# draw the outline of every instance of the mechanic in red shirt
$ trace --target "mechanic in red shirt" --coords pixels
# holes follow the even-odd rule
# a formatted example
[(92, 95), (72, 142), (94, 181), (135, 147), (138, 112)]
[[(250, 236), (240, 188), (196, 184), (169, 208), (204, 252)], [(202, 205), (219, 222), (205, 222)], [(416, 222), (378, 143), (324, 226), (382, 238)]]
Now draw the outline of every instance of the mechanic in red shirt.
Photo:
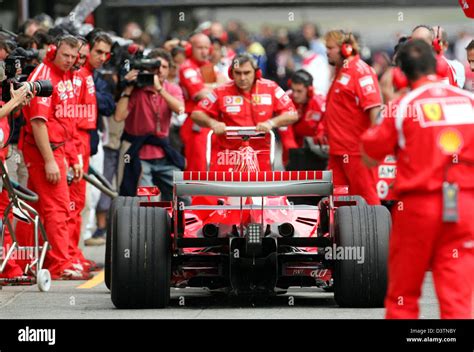
[(206, 139), (210, 129), (200, 127), (189, 118), (197, 103), (207, 95), (217, 85), (214, 83), (205, 83), (200, 68), (210, 64), (209, 60), (211, 44), (209, 37), (204, 34), (200, 33), (191, 37), (190, 42), (186, 48), (186, 52), (187, 60), (180, 66), (179, 73), (179, 77), (180, 85), (183, 90), (185, 101), (185, 112), (188, 116), (181, 128), (180, 134), (184, 145), (184, 154), (186, 158), (187, 170), (196, 171), (205, 171), (206, 167), (205, 151)]
[(292, 89), (287, 93), (295, 106), (298, 114), (298, 120), (295, 124), (285, 127), (280, 128), (279, 131), (283, 147), (283, 164), (287, 165), (289, 154), (289, 149), (303, 147), (305, 137), (311, 137), (321, 144), (326, 144), (325, 140), (323, 124), (321, 122), (321, 118), (325, 110), (325, 96), (315, 93), (313, 87), (313, 78), (310, 73), (301, 69), (294, 73), (288, 83), (288, 86)]
[[(2, 101), (0, 105), (0, 162), (4, 163), (8, 153), (8, 149), (7, 144), (10, 133), (10, 126), (8, 120), (8, 116), (11, 112), (27, 103), (28, 99), (28, 86), (24, 86), (16, 90), (10, 89), (11, 95), (11, 99), (6, 103)], [(10, 259), (6, 264), (2, 273), (0, 273), (0, 278), (10, 278), (22, 276), (23, 272), (22, 268), (18, 265), (14, 259)], [(9, 199), (8, 192), (1, 186), (2, 182), (0, 179), (0, 215), (3, 219), (4, 212), (9, 204)], [(4, 240), (2, 244), (3, 248), (2, 249), (5, 256), (12, 244), (12, 240), (7, 226), (5, 227)]]
[[(249, 53), (235, 56), (229, 69), (229, 77), (234, 80), (217, 88), (200, 102), (191, 116), (192, 120), (200, 126), (212, 129), (215, 134), (219, 136), (217, 142), (219, 151), (232, 150), (238, 149), (241, 144), (241, 140), (231, 141), (227, 140), (224, 135), (226, 126), (256, 126), (257, 131), (267, 132), (273, 129), (291, 124), (297, 121), (297, 115), (294, 105), (288, 96), (275, 82), (261, 78), (261, 74), (256, 61)], [(258, 153), (259, 167), (261, 171), (271, 170), (268, 157), (265, 153)], [(268, 143), (263, 140), (251, 145), (256, 151), (268, 149)], [(233, 169), (237, 164), (225, 166)]]
[(329, 64), (336, 67), (335, 78), (328, 93), (326, 104), (326, 111), (323, 118), (329, 144), (329, 154), (328, 169), (333, 170), (333, 181), (335, 185), (349, 185), (349, 194), (362, 196), (370, 204), (375, 205), (380, 203), (376, 190), (375, 180), (373, 172), (362, 163), (359, 145), (361, 135), (375, 122), (382, 103), (377, 77), (375, 71), (359, 58), (358, 51), (358, 44), (352, 34), (337, 30), (327, 32), (325, 37)]
[(383, 118), (362, 136), (363, 159), (371, 166), (388, 154), (395, 154), (397, 158), (397, 173), (394, 188), (400, 202), (393, 209), (393, 225), (389, 249), (389, 283), (385, 304), (387, 318), (398, 318), (409, 319), (418, 318), (419, 312), (418, 302), (425, 273), (431, 269), (440, 306), (441, 318), (468, 319), (472, 317), (472, 304), (474, 261), (474, 223), (471, 218), (474, 205), (474, 95), (458, 88), (444, 84), (435, 74), (436, 61), (430, 46), (421, 40), (412, 40), (400, 50), (397, 60), (410, 82), (411, 92), (396, 100)]
[[(442, 47), (440, 33), (436, 33), (432, 27), (425, 25), (418, 25), (413, 29), (409, 40), (420, 39), (431, 45), (436, 54), (435, 54), (437, 62), (436, 69), (436, 73), (444, 83), (457, 86), (456, 74), (452, 66), (442, 53)], [(399, 67), (392, 68), (392, 81), (394, 89), (403, 93), (408, 87), (408, 80)]]
[[(79, 70), (75, 71), (73, 81), (77, 99), (75, 113), (73, 120), (77, 135), (76, 142), (76, 147), (82, 156), (81, 161), (83, 166), (84, 172), (88, 172), (90, 155), (90, 131), (96, 129), (97, 123), (97, 105), (96, 92), (93, 78), (94, 70), (99, 69), (107, 60), (110, 55), (111, 48), (113, 43), (109, 35), (104, 32), (99, 31), (91, 37), (90, 43), (83, 43), (80, 50)], [(98, 266), (93, 262), (86, 259), (79, 247), (82, 221), (81, 213), (85, 206), (86, 194), (86, 181), (82, 179), (77, 182), (71, 183), (69, 187), (71, 204), (71, 214), (68, 225), (70, 236), (69, 251), (71, 256), (79, 260), (84, 267), (91, 269)]]
[[(31, 74), (28, 80), (33, 81), (40, 79), (50, 80), (53, 86), (53, 94), (49, 97), (36, 97), (32, 99), (30, 104), (23, 109), (26, 123), (23, 129), (20, 144), (23, 151), (29, 175), (27, 187), (39, 195), (39, 201), (33, 205), (38, 212), (44, 224), (48, 239), (51, 246), (46, 256), (45, 266), (51, 273), (53, 279), (71, 279), (80, 280), (87, 279), (91, 276), (84, 271), (83, 265), (76, 265), (69, 252), (69, 237), (68, 225), (70, 200), (66, 174), (69, 165), (73, 166), (75, 182), (82, 177), (82, 167), (79, 162), (79, 154), (74, 146), (72, 120), (68, 115), (76, 101), (72, 80), (71, 68), (78, 58), (79, 40), (69, 34), (56, 39), (56, 44), (49, 47), (45, 60)], [(17, 236), (22, 245), (32, 243), (31, 225), (19, 222), (17, 226)]]

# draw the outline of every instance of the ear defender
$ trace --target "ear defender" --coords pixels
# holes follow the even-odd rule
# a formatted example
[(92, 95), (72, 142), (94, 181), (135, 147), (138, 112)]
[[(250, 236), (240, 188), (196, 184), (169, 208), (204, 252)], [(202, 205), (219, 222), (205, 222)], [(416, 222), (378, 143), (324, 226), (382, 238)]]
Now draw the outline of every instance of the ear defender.
[[(305, 70), (301, 69), (294, 73), (292, 77), (298, 77), (300, 82), (301, 80), (302, 82), (307, 89), (307, 97), (311, 99), (314, 95), (313, 78), (310, 73)], [(290, 78), (287, 82), (287, 83), (290, 88), (293, 82)]]
[(350, 42), (352, 34), (350, 33), (346, 34), (343, 30), (342, 33), (344, 35), (344, 39), (340, 49), (341, 55), (344, 59), (346, 59), (351, 56), (353, 55), (354, 51), (352, 44)]
[(437, 34), (435, 39), (432, 42), (432, 46), (436, 53), (439, 54), (441, 53), (442, 49), (441, 40), (439, 36), (439, 29), (440, 27), (438, 26)]
[(50, 44), (47, 49), (46, 56), (47, 60), (51, 61), (50, 62), (54, 61), (54, 60), (56, 56), (57, 50), (57, 46), (54, 44)]

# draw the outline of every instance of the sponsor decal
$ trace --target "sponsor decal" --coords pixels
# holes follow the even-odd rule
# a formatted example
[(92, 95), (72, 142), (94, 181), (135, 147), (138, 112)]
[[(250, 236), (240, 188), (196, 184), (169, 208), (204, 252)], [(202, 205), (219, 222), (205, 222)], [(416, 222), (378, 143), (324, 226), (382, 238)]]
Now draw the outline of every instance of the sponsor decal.
[(279, 99), (283, 96), (285, 95), (285, 93), (281, 87), (278, 87), (275, 91), (275, 96), (278, 100)]
[(349, 82), (351, 78), (350, 75), (346, 74), (342, 73), (344, 74), (341, 74), (337, 81), (339, 83), (342, 85), (347, 85)]
[(63, 81), (60, 81), (57, 85), (57, 89), (59, 93), (64, 93), (66, 91), (66, 87)]
[(197, 72), (193, 69), (188, 69), (184, 71), (184, 77), (188, 79), (193, 78), (191, 77), (195, 77), (197, 76)]
[(272, 100), (271, 95), (267, 94), (255, 94), (253, 95), (252, 96), (252, 101), (254, 104), (261, 105), (272, 105)]
[(396, 166), (394, 165), (380, 165), (378, 168), (378, 174), (379, 178), (391, 179), (395, 179), (396, 175)]
[(389, 186), (387, 182), (383, 180), (379, 180), (376, 186), (378, 196), (380, 199), (384, 199), (388, 196), (389, 190)]
[(239, 105), (243, 105), (243, 98), (240, 96), (225, 96), (224, 99), (224, 105), (227, 106)]
[(210, 102), (215, 103), (217, 99), (217, 98), (214, 93), (210, 92), (212, 93), (209, 93), (206, 97)]
[(462, 135), (457, 129), (449, 128), (444, 130), (439, 134), (438, 141), (438, 145), (443, 153), (450, 155), (458, 153), (464, 144)]
[(239, 106), (227, 106), (226, 108), (226, 112), (231, 113), (237, 113), (241, 111), (241, 107)]

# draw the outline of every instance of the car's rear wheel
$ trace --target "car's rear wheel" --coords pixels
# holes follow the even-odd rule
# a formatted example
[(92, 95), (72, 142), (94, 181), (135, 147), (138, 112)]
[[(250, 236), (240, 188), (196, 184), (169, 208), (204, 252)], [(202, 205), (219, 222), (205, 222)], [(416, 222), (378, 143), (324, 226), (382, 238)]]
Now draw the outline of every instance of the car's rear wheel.
[(359, 253), (361, 256), (352, 260), (348, 258), (339, 259), (335, 258), (334, 283), (335, 300), (340, 307), (383, 307), (387, 284), (387, 267), (389, 236), (391, 228), (391, 219), (390, 214), (384, 206), (375, 206), (359, 205), (357, 206), (344, 206), (335, 210), (335, 236), (336, 246), (346, 253)]
[(117, 308), (163, 308), (168, 305), (170, 297), (170, 281), (171, 271), (170, 218), (166, 210), (162, 208), (146, 207), (122, 207), (117, 210), (117, 227), (112, 243), (112, 271), (111, 291), (112, 301)]
[(130, 209), (138, 205), (140, 198), (138, 197), (124, 197), (120, 196), (112, 200), (110, 208), (109, 207), (106, 236), (105, 260), (104, 269), (104, 281), (107, 288), (110, 289), (111, 287), (111, 250), (113, 234), (117, 227), (117, 209), (125, 207), (131, 207)]

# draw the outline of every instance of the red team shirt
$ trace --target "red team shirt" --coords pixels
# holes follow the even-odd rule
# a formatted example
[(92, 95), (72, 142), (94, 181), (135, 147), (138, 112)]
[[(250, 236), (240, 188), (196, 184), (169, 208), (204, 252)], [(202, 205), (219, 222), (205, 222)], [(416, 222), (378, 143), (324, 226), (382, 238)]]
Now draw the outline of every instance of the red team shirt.
[(93, 73), (94, 69), (90, 66), (89, 62), (85, 62), (87, 63), (77, 71), (74, 76), (74, 85), (77, 89), (77, 94), (76, 92), (77, 99), (80, 109), (77, 115), (77, 127), (82, 130), (95, 130), (97, 125), (97, 103), (95, 86), (93, 78)]
[[(213, 118), (224, 123), (228, 126), (255, 126), (260, 122), (266, 121), (274, 117), (288, 112), (292, 112), (296, 113), (294, 105), (289, 97), (275, 82), (265, 79), (257, 79), (250, 92), (242, 92), (232, 81), (217, 88), (205, 98), (200, 101), (195, 110), (196, 111), (201, 111)], [(228, 149), (232, 150), (240, 148), (241, 141), (232, 141), (226, 140), (224, 136), (219, 136), (218, 141), (220, 149)], [(268, 144), (265, 142), (251, 144), (253, 148), (257, 150), (268, 149)]]
[(191, 113), (197, 104), (194, 99), (199, 92), (205, 88), (204, 80), (200, 70), (200, 67), (209, 63), (208, 61), (200, 62), (197, 61), (192, 58), (190, 58), (181, 65), (179, 72), (179, 76), (180, 84), (183, 90), (185, 101), (185, 112), (191, 115)]
[(376, 126), (368, 130), (362, 137), (363, 150), (373, 159), (380, 160), (387, 154), (395, 154), (397, 158), (397, 175), (394, 187), (398, 195), (409, 192), (427, 192), (440, 190), (444, 179), (444, 172), (447, 166), (453, 165), (448, 169), (447, 178), (448, 182), (457, 182), (461, 189), (474, 189), (474, 179), (472, 175), (474, 164), (474, 95), (456, 87), (444, 84), (435, 77), (430, 77), (431, 82), (425, 85), (415, 84), (412, 91), (403, 97), (395, 100), (383, 120)]
[(26, 125), (22, 131), (24, 134), (24, 142), (36, 145), (32, 130), (31, 119), (42, 118), (46, 123), (50, 143), (58, 145), (64, 143), (66, 153), (71, 165), (79, 162), (77, 156), (78, 155), (74, 141), (75, 122), (74, 109), (77, 99), (75, 95), (73, 83), (72, 82), (73, 78), (70, 72), (63, 72), (52, 63), (45, 61), (36, 68), (30, 75), (28, 81), (43, 80), (50, 80), (53, 86), (53, 94), (49, 97), (35, 97), (31, 100), (30, 104), (24, 107), (23, 112), (25, 117)]
[[(303, 142), (305, 137), (314, 137), (323, 132), (322, 116), (325, 111), (325, 104), (326, 100), (324, 95), (315, 94), (304, 104), (294, 104), (298, 114), (298, 121), (292, 125), (286, 127), (280, 128), (280, 135), (283, 146), (283, 158), (285, 165), (287, 161), (289, 149), (303, 147)], [(288, 94), (291, 100), (292, 98), (292, 93), (290, 90)]]
[[(8, 148), (3, 145), (7, 142), (7, 141), (10, 131), (10, 127), (8, 121), (8, 116), (3, 116), (5, 117), (0, 117), (0, 161), (5, 161), (6, 157), (8, 153)], [(5, 104), (4, 102), (0, 102), (0, 108)]]
[(382, 105), (380, 90), (376, 74), (374, 70), (364, 62), (357, 55), (336, 73), (336, 77), (328, 93), (324, 122), (328, 137), (330, 154), (337, 155), (360, 155), (359, 143), (361, 135), (370, 127), (371, 123), (367, 110)]

